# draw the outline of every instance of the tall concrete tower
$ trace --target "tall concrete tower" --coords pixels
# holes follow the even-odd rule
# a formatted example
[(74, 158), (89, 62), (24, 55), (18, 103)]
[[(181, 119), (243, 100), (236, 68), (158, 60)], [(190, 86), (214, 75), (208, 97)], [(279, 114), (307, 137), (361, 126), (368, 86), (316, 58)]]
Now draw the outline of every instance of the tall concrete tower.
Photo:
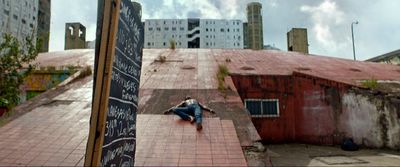
[(37, 28), (38, 38), (42, 41), (42, 45), (40, 51), (41, 52), (48, 52), (49, 48), (50, 29), (51, 9), (51, 0), (39, 0), (38, 20), (38, 30)]
[(141, 20), (142, 16), (142, 7), (140, 3), (133, 1), (132, 3), (134, 8), (136, 12), (138, 12), (139, 17)]
[(262, 12), (262, 4), (257, 2), (252, 2), (247, 5), (247, 21), (248, 19), (247, 28), (248, 32), (247, 35), (248, 45), (247, 43), (248, 48), (256, 50), (260, 50), (263, 49), (263, 31)]
[(82, 24), (78, 23), (66, 23), (65, 34), (65, 50), (74, 49), (84, 49), (86, 46), (86, 29)]
[(307, 29), (305, 28), (293, 28), (292, 30), (287, 33), (287, 39), (288, 47), (288, 51), (300, 52), (301, 53), (309, 54), (308, 41), (307, 33)]

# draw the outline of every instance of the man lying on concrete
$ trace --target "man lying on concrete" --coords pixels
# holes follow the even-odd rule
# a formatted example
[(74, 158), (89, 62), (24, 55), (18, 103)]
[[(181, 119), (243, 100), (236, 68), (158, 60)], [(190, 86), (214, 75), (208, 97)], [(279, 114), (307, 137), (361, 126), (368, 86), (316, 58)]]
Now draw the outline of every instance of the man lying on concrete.
[(203, 105), (195, 99), (194, 99), (189, 96), (187, 96), (184, 101), (183, 101), (179, 104), (171, 108), (164, 112), (164, 114), (169, 114), (167, 113), (173, 112), (181, 118), (181, 119), (189, 121), (192, 123), (196, 121), (196, 124), (197, 130), (201, 130), (203, 128), (202, 125), (202, 110), (206, 110), (210, 112), (211, 113), (215, 114), (215, 112), (211, 109)]

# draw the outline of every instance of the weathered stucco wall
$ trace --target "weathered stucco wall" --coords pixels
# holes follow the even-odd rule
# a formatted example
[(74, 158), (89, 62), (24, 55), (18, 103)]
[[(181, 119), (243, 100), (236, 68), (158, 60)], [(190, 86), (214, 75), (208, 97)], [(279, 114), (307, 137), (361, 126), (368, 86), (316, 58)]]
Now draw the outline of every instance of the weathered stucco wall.
[(395, 95), (391, 97), (382, 93), (377, 95), (370, 91), (364, 90), (356, 90), (347, 85), (320, 78), (299, 74), (291, 76), (233, 76), (232, 79), (242, 99), (279, 99), (280, 116), (271, 118), (252, 118), (253, 123), (262, 139), (267, 142), (272, 143), (279, 143), (296, 142), (327, 145), (340, 144), (345, 137), (352, 137), (356, 143), (367, 147), (380, 148), (385, 147), (395, 149), (400, 149), (400, 99)]
[(357, 93), (353, 91), (342, 96), (342, 100), (343, 112), (340, 116), (340, 130), (348, 137), (352, 137), (357, 144), (361, 144), (368, 147), (373, 147), (380, 148), (385, 147), (393, 149), (400, 149), (400, 116), (399, 99), (393, 98), (386, 98), (382, 96), (375, 96), (372, 94)]

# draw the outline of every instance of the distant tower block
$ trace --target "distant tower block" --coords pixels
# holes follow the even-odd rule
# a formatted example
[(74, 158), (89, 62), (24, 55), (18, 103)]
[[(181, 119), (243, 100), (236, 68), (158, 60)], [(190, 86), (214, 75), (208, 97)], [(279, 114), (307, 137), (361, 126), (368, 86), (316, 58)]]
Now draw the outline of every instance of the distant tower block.
[(65, 34), (65, 50), (76, 49), (84, 49), (86, 46), (86, 29), (82, 24), (78, 23), (66, 23)]
[(132, 2), (133, 6), (135, 10), (135, 12), (138, 12), (138, 15), (141, 20), (142, 16), (142, 7), (140, 3), (136, 2)]
[(40, 51), (41, 52), (48, 52), (49, 48), (50, 29), (51, 13), (51, 0), (39, 0), (39, 4), (38, 21), (38, 25), (37, 30), (38, 38), (41, 40), (42, 44)]
[(248, 41), (247, 47), (251, 49), (258, 50), (264, 49), (263, 48), (263, 30), (262, 11), (262, 4), (257, 2), (252, 2), (247, 5), (247, 21), (248, 19), (247, 29), (248, 33), (247, 34), (247, 43)]
[(300, 52), (301, 53), (309, 54), (309, 49), (307, 33), (307, 29), (303, 28), (293, 28), (292, 30), (287, 33), (287, 39), (288, 47), (288, 51)]

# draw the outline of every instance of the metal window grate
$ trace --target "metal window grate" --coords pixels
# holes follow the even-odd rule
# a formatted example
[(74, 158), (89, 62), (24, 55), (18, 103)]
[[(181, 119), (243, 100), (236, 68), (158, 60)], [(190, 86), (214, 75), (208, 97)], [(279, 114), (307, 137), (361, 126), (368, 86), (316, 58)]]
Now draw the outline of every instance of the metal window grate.
[(246, 99), (245, 102), (245, 106), (248, 111), (251, 115), (253, 117), (279, 117), (279, 100), (277, 99)]

